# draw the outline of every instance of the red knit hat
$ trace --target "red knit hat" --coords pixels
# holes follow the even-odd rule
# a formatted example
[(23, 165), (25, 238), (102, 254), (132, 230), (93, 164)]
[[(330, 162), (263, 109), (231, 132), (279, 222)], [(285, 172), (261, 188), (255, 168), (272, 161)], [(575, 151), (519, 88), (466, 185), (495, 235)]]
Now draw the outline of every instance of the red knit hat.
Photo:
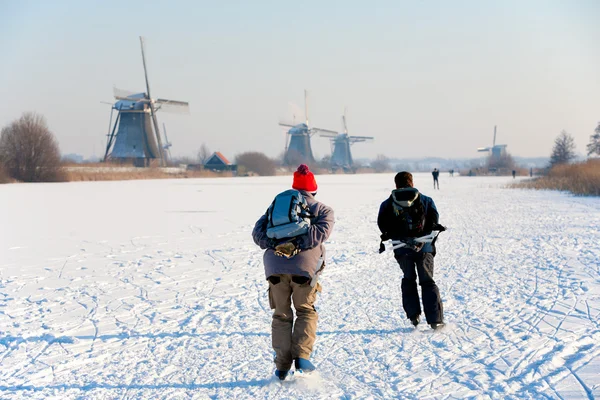
[(316, 192), (318, 187), (313, 173), (310, 171), (308, 166), (302, 163), (294, 173), (294, 176), (292, 188), (298, 190), (303, 190), (309, 192)]

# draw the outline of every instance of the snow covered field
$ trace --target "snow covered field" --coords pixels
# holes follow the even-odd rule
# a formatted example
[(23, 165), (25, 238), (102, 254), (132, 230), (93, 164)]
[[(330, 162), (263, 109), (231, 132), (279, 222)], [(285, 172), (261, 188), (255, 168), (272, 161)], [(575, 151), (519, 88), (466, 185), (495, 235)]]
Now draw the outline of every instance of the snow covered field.
[(260, 251), (251, 241), (250, 230), (276, 193), (290, 187), (291, 177), (0, 185), (0, 399), (58, 398), (62, 399), (297, 398), (600, 398), (600, 198), (577, 198), (567, 194), (503, 189), (509, 178), (441, 177), (441, 191), (431, 190), (430, 174), (416, 175), (414, 184), (435, 200), (448, 231), (439, 236), (435, 276), (443, 298), (448, 329), (436, 334), (422, 326), (414, 333), (403, 315), (400, 298), (401, 273), (391, 254), (378, 255), (377, 209), (393, 187), (393, 175), (316, 176), (320, 187), (318, 198), (335, 209), (337, 222), (328, 246), (328, 265), (322, 279), (323, 291), (316, 304), (321, 316), (313, 360), (321, 376), (281, 383), (273, 379), (269, 308)]

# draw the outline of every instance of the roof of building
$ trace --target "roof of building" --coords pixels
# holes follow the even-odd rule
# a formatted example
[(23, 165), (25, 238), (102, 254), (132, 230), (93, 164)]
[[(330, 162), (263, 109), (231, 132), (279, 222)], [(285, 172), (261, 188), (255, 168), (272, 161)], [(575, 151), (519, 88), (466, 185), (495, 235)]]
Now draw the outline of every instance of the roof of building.
[(219, 152), (215, 152), (212, 156), (208, 158), (204, 165), (217, 164), (231, 165), (231, 164), (228, 160), (223, 154)]

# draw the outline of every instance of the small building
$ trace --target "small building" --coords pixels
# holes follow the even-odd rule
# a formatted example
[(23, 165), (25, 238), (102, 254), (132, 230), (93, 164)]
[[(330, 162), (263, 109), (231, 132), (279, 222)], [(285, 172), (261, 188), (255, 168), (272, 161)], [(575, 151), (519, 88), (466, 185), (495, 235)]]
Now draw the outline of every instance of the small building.
[(204, 170), (223, 171), (237, 171), (237, 165), (230, 163), (226, 157), (220, 152), (214, 152), (208, 159), (204, 164)]

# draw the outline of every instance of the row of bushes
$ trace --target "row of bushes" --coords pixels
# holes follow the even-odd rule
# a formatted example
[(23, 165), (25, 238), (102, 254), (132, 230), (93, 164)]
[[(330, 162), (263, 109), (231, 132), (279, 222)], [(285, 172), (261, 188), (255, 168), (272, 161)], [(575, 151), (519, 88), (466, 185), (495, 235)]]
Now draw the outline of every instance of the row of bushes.
[(580, 195), (591, 195), (600, 196), (600, 160), (596, 159), (592, 159), (582, 163), (557, 165), (551, 168), (546, 176), (541, 177), (514, 185), (516, 187), (522, 187), (536, 189), (542, 189), (568, 191)]

